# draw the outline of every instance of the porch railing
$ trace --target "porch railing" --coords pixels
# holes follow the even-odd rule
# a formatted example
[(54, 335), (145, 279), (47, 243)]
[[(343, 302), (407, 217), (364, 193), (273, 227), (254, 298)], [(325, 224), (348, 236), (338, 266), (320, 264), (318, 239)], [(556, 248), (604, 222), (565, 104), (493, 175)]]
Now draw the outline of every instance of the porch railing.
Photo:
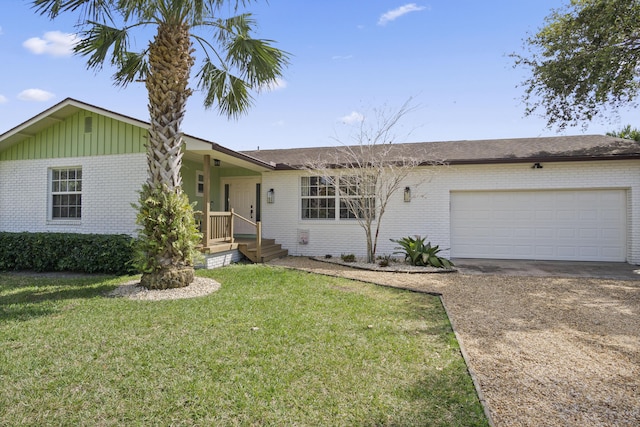
[[(255, 227), (256, 233), (256, 255), (259, 260), (261, 257), (262, 236), (261, 221), (254, 222), (236, 213), (231, 209), (230, 211), (214, 212), (208, 212), (208, 218), (202, 218), (201, 229), (203, 233), (203, 246), (206, 248), (217, 243), (234, 243), (234, 219), (236, 218), (245, 222)], [(198, 213), (204, 216), (205, 215), (199, 212)]]

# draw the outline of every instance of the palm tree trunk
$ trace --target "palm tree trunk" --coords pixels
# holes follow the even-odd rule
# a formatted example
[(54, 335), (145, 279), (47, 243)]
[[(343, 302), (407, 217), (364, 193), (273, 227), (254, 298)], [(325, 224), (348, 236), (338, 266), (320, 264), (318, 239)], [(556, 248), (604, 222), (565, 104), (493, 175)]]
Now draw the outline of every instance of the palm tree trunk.
[(149, 171), (148, 184), (154, 187), (166, 185), (168, 191), (174, 191), (181, 186), (182, 142), (181, 124), (185, 113), (187, 99), (193, 92), (187, 88), (190, 71), (194, 62), (188, 27), (163, 23), (158, 26), (157, 34), (149, 48), (149, 71), (146, 82), (149, 98), (148, 108), (150, 113), (151, 124), (147, 149)]
[[(143, 193), (152, 198), (160, 192), (174, 193), (180, 197), (186, 197), (181, 188), (182, 181), (180, 172), (182, 163), (183, 145), (181, 126), (186, 107), (186, 102), (192, 91), (187, 88), (191, 68), (194, 62), (189, 34), (189, 26), (161, 23), (158, 27), (157, 33), (149, 48), (149, 71), (145, 82), (149, 98), (150, 127), (147, 147), (148, 177)], [(168, 226), (168, 231), (164, 229), (159, 237), (157, 231), (147, 238), (155, 241), (159, 249), (148, 255), (155, 258), (155, 270), (144, 274), (141, 282), (146, 288), (159, 289), (182, 287), (189, 285), (194, 280), (194, 272), (192, 264), (175, 242), (184, 241), (184, 236), (179, 236), (181, 225), (188, 224), (190, 219), (185, 217), (193, 214), (191, 209), (175, 210), (175, 204), (163, 210)], [(155, 202), (159, 204), (166, 203), (167, 197), (156, 197)]]

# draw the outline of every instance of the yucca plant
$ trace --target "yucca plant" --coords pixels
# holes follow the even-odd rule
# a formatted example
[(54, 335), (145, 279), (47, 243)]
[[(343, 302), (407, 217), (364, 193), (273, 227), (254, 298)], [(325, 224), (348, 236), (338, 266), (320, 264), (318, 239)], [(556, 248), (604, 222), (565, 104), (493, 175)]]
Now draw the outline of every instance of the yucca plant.
[(453, 262), (443, 257), (438, 256), (438, 254), (441, 250), (438, 245), (432, 246), (430, 242), (425, 243), (426, 238), (415, 236), (415, 238), (410, 237), (406, 237), (397, 240), (389, 239), (393, 242), (401, 245), (394, 249), (402, 249), (402, 251), (397, 251), (393, 254), (405, 254), (405, 260), (414, 266), (432, 266), (438, 268), (450, 268), (454, 266)]

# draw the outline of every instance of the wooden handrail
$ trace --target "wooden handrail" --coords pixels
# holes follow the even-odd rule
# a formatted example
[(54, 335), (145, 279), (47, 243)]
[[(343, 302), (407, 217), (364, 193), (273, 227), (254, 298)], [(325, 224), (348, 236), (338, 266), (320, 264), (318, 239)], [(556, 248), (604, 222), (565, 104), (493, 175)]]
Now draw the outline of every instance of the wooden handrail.
[[(234, 243), (234, 216), (256, 228), (256, 256), (259, 263), (261, 259), (262, 233), (262, 225), (260, 221), (254, 222), (236, 213), (231, 209), (230, 211), (208, 212), (209, 217), (203, 220), (207, 221), (207, 227), (202, 230), (208, 232), (203, 237), (205, 247), (209, 247), (212, 242), (221, 242), (219, 241)], [(197, 212), (197, 214), (202, 215), (202, 212)]]
[(262, 235), (262, 229), (260, 221), (254, 222), (236, 213), (231, 208), (232, 217), (237, 217), (242, 220), (252, 225), (256, 228), (256, 254), (257, 262), (261, 262), (261, 257)]
[(214, 242), (228, 242), (233, 243), (233, 217), (231, 212), (221, 211), (223, 212), (209, 212), (208, 217), (203, 220), (207, 222), (206, 227), (202, 227), (202, 231), (204, 232), (203, 241), (203, 246), (208, 247)]
[(240, 215), (234, 212), (233, 209), (232, 209), (230, 213), (234, 216), (237, 217), (242, 220), (246, 222), (255, 227), (256, 227), (257, 224), (254, 222), (248, 219), (247, 219)]

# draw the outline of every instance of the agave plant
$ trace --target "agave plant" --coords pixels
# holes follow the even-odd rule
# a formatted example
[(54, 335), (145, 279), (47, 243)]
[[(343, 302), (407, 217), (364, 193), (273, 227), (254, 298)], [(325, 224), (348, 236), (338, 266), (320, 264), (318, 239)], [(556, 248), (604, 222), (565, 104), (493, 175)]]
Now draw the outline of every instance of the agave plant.
[(454, 266), (454, 263), (446, 258), (438, 256), (438, 254), (441, 250), (438, 245), (432, 246), (430, 242), (425, 243), (426, 238), (415, 236), (415, 238), (410, 237), (406, 237), (397, 240), (389, 239), (393, 242), (401, 246), (394, 248), (403, 250), (394, 252), (394, 254), (405, 254), (405, 261), (406, 261), (415, 266), (432, 266), (438, 268), (450, 268)]

